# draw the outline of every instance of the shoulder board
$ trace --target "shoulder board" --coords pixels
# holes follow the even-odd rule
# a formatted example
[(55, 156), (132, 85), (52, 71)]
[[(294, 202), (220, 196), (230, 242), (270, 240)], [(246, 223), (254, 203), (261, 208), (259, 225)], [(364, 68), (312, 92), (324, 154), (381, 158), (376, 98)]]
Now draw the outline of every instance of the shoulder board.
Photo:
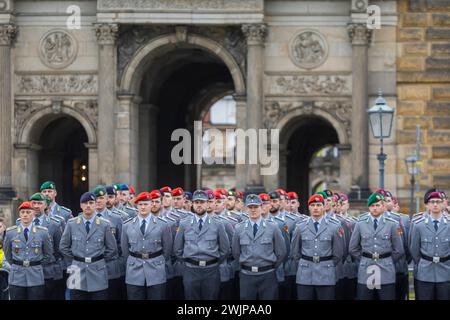
[(122, 223), (125, 224), (133, 220), (133, 218), (130, 218), (126, 220)]
[(158, 216), (157, 219), (166, 223), (167, 223), (167, 220), (165, 218), (161, 217)]
[(391, 214), (395, 216), (400, 217), (400, 214), (396, 212), (388, 212)]
[(231, 216), (227, 217), (228, 219), (234, 221), (235, 222), (239, 222), (239, 220)]
[(247, 213), (246, 212), (242, 212), (242, 215), (248, 218), (249, 217)]
[[(69, 222), (73, 222), (77, 220), (78, 218), (78, 216), (76, 217), (71, 218), (67, 221)], [(57, 217), (56, 215), (55, 217)]]
[(213, 215), (213, 218), (219, 218), (217, 219), (227, 220), (227, 218), (225, 216), (221, 215), (215, 215), (217, 214)]
[(365, 216), (360, 216), (358, 217), (358, 221), (366, 221), (370, 218), (369, 217), (368, 215), (363, 215)]
[(423, 212), (418, 212), (420, 213), (416, 213), (413, 215), (413, 219), (415, 217), (421, 216), (425, 213)]
[(277, 216), (276, 216), (273, 218), (279, 221), (284, 222), (285, 222), (283, 219)]
[(16, 223), (21, 221), (21, 218), (17, 218), (16, 221)]
[(129, 209), (135, 211), (139, 211), (135, 208), (130, 206), (127, 206), (124, 208)]
[(178, 218), (181, 216), (177, 213), (173, 211), (170, 211), (169, 214), (173, 215)]
[(288, 214), (285, 215), (285, 216), (290, 219), (294, 221), (296, 220), (296, 218)]
[(9, 227), (5, 230), (8, 231), (14, 230), (18, 228), (18, 226), (13, 226)]
[(329, 219), (328, 220), (333, 223), (338, 224), (340, 224), (341, 223), (339, 219), (338, 221), (338, 219), (331, 216), (327, 218)]
[(173, 218), (169, 216), (164, 217), (168, 220), (173, 221), (171, 222), (176, 222), (176, 219)]
[(59, 207), (65, 211), (72, 212), (69, 208), (62, 206)]
[(309, 217), (307, 218), (303, 218), (305, 219), (299, 220), (296, 224), (297, 226), (300, 225), (304, 224), (309, 221)]
[(49, 219), (57, 223), (61, 223), (59, 222), (62, 221), (52, 216), (48, 217), (51, 218)]
[(385, 217), (384, 216), (385, 220), (396, 223), (396, 224), (400, 223), (398, 221), (390, 217)]
[[(53, 217), (56, 217), (54, 218), (61, 220), (59, 221), (65, 220), (64, 217), (63, 217), (59, 215), (53, 215)], [(71, 219), (73, 219), (72, 217)]]
[(45, 227), (41, 226), (35, 226), (38, 230), (42, 230), (47, 231), (49, 230)]
[(105, 222), (109, 224), (110, 222), (110, 221), (102, 217), (97, 217), (100, 221)]
[(414, 219), (413, 218), (411, 222), (415, 224), (416, 224), (425, 220), (425, 217), (421, 216), (423, 217), (418, 217)]
[(365, 213), (362, 213), (358, 216), (360, 217), (364, 217), (368, 215), (370, 213), (367, 212), (363, 212)]

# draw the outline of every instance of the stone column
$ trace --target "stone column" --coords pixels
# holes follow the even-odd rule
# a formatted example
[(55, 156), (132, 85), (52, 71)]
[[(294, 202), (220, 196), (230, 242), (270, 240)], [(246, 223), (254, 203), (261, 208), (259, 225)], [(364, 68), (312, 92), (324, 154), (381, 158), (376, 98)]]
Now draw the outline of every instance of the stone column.
[(152, 104), (141, 104), (139, 110), (139, 144), (138, 148), (139, 152), (139, 165), (138, 186), (139, 190), (151, 190), (156, 188), (157, 156), (156, 150), (157, 148), (157, 115), (158, 107)]
[[(246, 119), (246, 109), (247, 111), (246, 102), (246, 97), (242, 95), (235, 95), (234, 98), (236, 102), (236, 128), (245, 130), (247, 126)], [(245, 187), (246, 181), (246, 164), (235, 164), (236, 189), (243, 191)]]
[(367, 112), (368, 104), (368, 48), (373, 30), (367, 29), (366, 24), (356, 23), (352, 23), (348, 25), (348, 32), (352, 46), (352, 135), (351, 139), (352, 149), (352, 191), (361, 191), (363, 198), (368, 191), (368, 125), (368, 116)]
[(12, 181), (11, 177), (12, 171), (12, 138), (11, 131), (12, 118), (11, 113), (13, 108), (12, 93), (11, 47), (12, 43), (15, 38), (17, 27), (12, 24), (2, 24), (0, 27), (0, 108), (0, 199), (8, 200), (16, 195), (12, 189)]
[[(257, 130), (262, 128), (262, 114), (264, 99), (263, 85), (264, 69), (264, 42), (267, 29), (265, 24), (248, 24), (241, 27), (247, 41), (247, 80), (246, 84), (247, 88), (247, 129)], [(246, 186), (247, 191), (257, 192), (263, 190), (263, 178), (260, 173), (260, 165), (258, 159), (258, 164), (251, 164), (247, 165)]]
[(99, 47), (98, 74), (98, 155), (98, 165), (99, 183), (108, 184), (115, 182), (115, 125), (116, 121), (115, 117), (116, 105), (116, 40), (118, 32), (118, 24), (95, 24), (95, 31)]

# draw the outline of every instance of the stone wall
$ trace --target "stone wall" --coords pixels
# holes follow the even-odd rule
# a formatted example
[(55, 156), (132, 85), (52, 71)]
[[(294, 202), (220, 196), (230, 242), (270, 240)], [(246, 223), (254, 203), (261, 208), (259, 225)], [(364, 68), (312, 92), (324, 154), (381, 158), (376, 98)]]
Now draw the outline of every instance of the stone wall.
[(421, 189), (426, 189), (433, 186), (442, 188), (448, 192), (450, 188), (450, 22), (450, 2), (441, 0), (401, 0), (398, 2), (399, 20), (397, 39), (398, 46), (397, 73), (397, 89), (398, 93), (397, 122), (398, 149), (397, 171), (400, 195), (403, 199), (403, 211), (407, 211), (409, 179), (404, 162), (404, 158), (415, 151), (415, 127), (418, 123), (422, 129), (422, 140), (420, 156), (423, 160)]

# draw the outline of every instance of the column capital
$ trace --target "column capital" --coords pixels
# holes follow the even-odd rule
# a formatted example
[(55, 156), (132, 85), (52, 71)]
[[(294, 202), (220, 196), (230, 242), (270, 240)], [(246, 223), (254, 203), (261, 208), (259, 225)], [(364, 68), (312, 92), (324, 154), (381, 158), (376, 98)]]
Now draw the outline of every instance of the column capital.
[(116, 41), (118, 34), (119, 28), (118, 24), (96, 23), (95, 25), (94, 23), (95, 32), (97, 39), (98, 43), (101, 45), (114, 45)]
[(264, 42), (265, 38), (267, 34), (267, 28), (266, 24), (244, 24), (241, 29), (245, 36), (247, 40), (247, 44), (250, 45), (262, 45)]
[(358, 23), (351, 23), (347, 25), (348, 36), (349, 35), (352, 45), (358, 45), (367, 46), (370, 44), (373, 32), (373, 30), (368, 28), (367, 28), (366, 24)]
[(16, 36), (17, 32), (17, 26), (13, 24), (0, 24), (0, 45), (5, 46), (10, 46), (14, 40)]

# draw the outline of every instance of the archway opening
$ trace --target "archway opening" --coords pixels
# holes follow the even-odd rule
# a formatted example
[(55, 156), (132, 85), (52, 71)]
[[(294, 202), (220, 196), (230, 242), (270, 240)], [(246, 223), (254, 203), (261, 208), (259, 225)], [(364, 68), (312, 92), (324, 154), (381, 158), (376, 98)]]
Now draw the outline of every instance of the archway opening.
[(294, 120), (290, 127), (291, 134), (289, 135), (287, 145), (287, 189), (290, 191), (295, 191), (299, 193), (301, 208), (302, 212), (307, 212), (307, 201), (313, 190), (318, 185), (317, 180), (320, 183), (322, 176), (326, 175), (324, 166), (321, 168), (315, 167), (320, 151), (326, 146), (330, 147), (334, 150), (333, 146), (339, 143), (337, 132), (329, 122), (319, 117), (313, 116), (308, 116)]
[[(143, 99), (143, 104), (153, 106), (152, 110), (140, 122), (140, 137), (139, 152), (147, 156), (139, 156), (140, 160), (151, 164), (139, 171), (146, 177), (138, 176), (138, 180), (142, 179), (146, 182), (138, 181), (138, 185), (153, 188), (168, 185), (173, 187), (180, 186), (190, 190), (195, 189), (199, 184), (198, 164), (193, 163), (194, 147), (194, 121), (202, 121), (202, 117), (212, 104), (223, 96), (234, 92), (233, 80), (227, 66), (216, 56), (211, 53), (189, 44), (180, 44), (176, 47), (161, 48), (158, 53), (153, 52), (151, 61), (147, 62), (148, 68), (144, 75), (141, 85), (140, 95)], [(191, 164), (185, 164), (175, 165), (171, 158), (172, 148), (180, 142), (171, 140), (171, 136), (174, 130), (183, 128), (188, 130), (191, 134)]]
[(79, 200), (82, 193), (88, 191), (88, 173), (89, 169), (88, 156), (88, 151), (84, 144), (88, 142), (87, 135), (82, 125), (75, 118), (65, 116), (52, 121), (44, 127), (38, 141), (41, 149), (38, 153), (38, 175), (40, 183), (47, 180), (53, 180), (56, 185), (58, 193), (57, 200), (58, 203), (71, 209), (76, 215), (79, 211)]

